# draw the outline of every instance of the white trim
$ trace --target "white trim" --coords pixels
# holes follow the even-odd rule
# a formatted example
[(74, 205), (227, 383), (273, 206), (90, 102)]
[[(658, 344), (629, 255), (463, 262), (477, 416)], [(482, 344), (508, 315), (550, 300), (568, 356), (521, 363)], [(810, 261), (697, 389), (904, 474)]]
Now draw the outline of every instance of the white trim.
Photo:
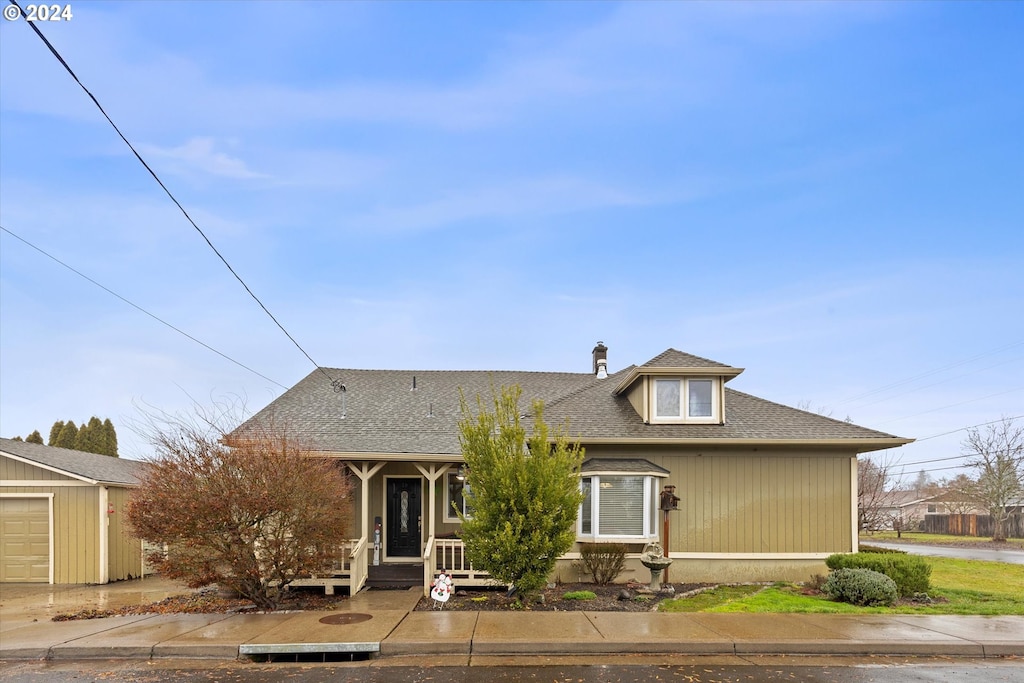
[(109, 583), (109, 516), (108, 512), (109, 500), (109, 491), (107, 486), (99, 486), (99, 507), (98, 528), (99, 542), (98, 563), (99, 561), (98, 584), (104, 584)]
[[(694, 560), (708, 559), (713, 560), (823, 560), (834, 554), (830, 552), (820, 553), (710, 553), (688, 552), (669, 552), (670, 559)], [(582, 554), (577, 551), (565, 553), (558, 558), (562, 560), (578, 560), (582, 558)], [(640, 559), (641, 553), (626, 553), (626, 559)]]
[[(382, 476), (382, 508), (381, 512), (382, 526), (381, 561), (397, 564), (405, 563), (418, 564), (422, 562), (422, 554), (424, 542), (422, 521), (423, 513), (423, 507), (425, 503), (423, 477), (415, 475), (386, 474)], [(420, 532), (419, 551), (415, 556), (405, 557), (392, 557), (387, 553), (388, 543), (387, 535), (388, 523), (387, 516), (389, 504), (387, 493), (387, 484), (389, 479), (418, 479), (421, 485), (420, 504)]]
[(822, 560), (836, 553), (832, 552), (808, 553), (710, 553), (685, 552), (669, 552), (670, 559), (717, 559), (740, 560), (770, 560), (774, 559), (783, 560), (798, 560), (802, 559), (815, 560)]
[(0, 487), (32, 487), (36, 488), (47, 487), (89, 487), (94, 486), (97, 484), (79, 480), (74, 481), (56, 480), (0, 480)]
[[(648, 420), (650, 424), (721, 424), (722, 406), (720, 400), (721, 393), (718, 388), (721, 384), (721, 378), (712, 376), (673, 376), (655, 377), (650, 383), (650, 412)], [(706, 416), (696, 416), (690, 415), (690, 399), (691, 389), (690, 384), (694, 381), (711, 382), (711, 414)], [(672, 415), (658, 415), (657, 386), (659, 382), (677, 382), (679, 391), (679, 413)]]
[(859, 535), (860, 531), (859, 526), (860, 521), (859, 514), (859, 502), (858, 498), (859, 484), (859, 470), (857, 457), (851, 457), (851, 509), (852, 515), (851, 524), (852, 552), (859, 552)]
[(52, 585), (55, 577), (54, 554), (55, 549), (54, 530), (55, 526), (54, 513), (54, 493), (0, 493), (0, 498), (20, 499), (29, 498), (48, 498), (48, 551), (49, 555), (48, 560), (48, 583)]

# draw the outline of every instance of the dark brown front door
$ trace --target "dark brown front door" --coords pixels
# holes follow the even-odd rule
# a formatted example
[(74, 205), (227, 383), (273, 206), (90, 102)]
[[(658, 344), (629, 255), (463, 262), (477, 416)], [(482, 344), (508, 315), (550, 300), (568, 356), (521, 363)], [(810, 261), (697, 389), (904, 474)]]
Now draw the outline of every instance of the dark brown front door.
[(386, 552), (389, 557), (419, 557), (421, 547), (421, 480), (417, 478), (389, 478), (387, 482), (387, 509)]

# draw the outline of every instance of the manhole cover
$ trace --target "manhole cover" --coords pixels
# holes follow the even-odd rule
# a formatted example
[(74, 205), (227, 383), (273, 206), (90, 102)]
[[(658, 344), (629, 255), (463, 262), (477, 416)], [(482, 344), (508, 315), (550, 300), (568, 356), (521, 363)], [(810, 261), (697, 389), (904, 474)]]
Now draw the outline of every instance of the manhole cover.
[(322, 617), (318, 622), (325, 624), (338, 625), (353, 624), (363, 622), (372, 618), (372, 615), (359, 613), (339, 613)]

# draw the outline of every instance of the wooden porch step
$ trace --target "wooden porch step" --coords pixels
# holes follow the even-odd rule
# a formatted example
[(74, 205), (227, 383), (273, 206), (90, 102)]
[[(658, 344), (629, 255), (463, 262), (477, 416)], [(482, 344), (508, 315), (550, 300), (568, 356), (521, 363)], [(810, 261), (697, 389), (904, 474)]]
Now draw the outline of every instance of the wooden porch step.
[(373, 588), (397, 588), (410, 587), (422, 585), (423, 579), (423, 564), (399, 564), (391, 565), (368, 566), (367, 586)]

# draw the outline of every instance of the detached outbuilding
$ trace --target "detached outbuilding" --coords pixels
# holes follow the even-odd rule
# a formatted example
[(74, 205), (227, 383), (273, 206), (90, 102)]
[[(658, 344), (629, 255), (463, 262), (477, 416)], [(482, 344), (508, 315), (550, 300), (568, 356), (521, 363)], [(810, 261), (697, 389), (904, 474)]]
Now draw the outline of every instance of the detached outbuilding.
[(140, 577), (143, 573), (142, 541), (130, 535), (124, 522), (124, 512), (130, 488), (135, 487), (146, 464), (142, 462), (0, 438), (0, 582), (38, 582), (54, 584), (99, 584)]

